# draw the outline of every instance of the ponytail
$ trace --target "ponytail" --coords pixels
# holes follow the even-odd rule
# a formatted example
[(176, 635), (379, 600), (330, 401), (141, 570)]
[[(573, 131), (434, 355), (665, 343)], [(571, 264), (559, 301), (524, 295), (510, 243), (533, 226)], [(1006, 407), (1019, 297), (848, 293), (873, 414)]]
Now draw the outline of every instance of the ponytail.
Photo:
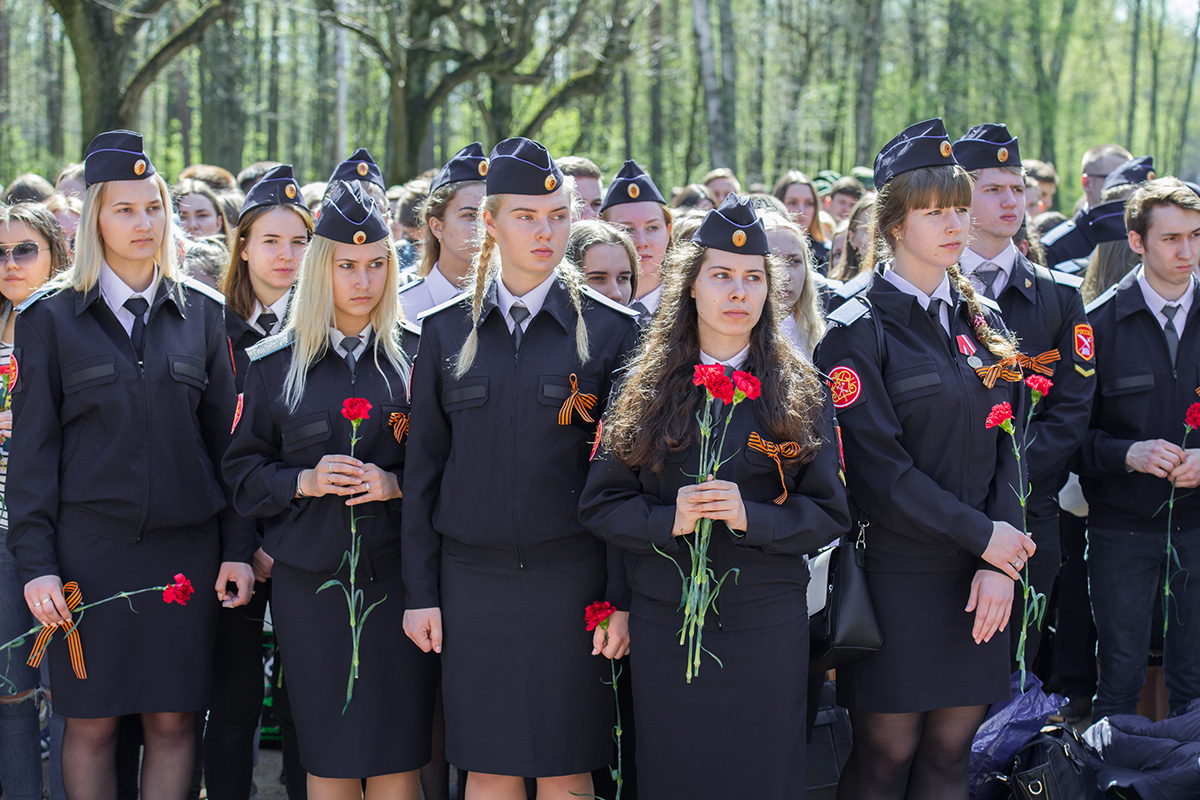
[(994, 329), (988, 325), (982, 306), (971, 282), (956, 264), (947, 269), (947, 276), (968, 307), (968, 312), (972, 320), (977, 339), (994, 355), (1002, 360), (1015, 358), (1019, 353), (1012, 333), (1003, 333)]
[[(472, 273), (474, 277), (472, 305), (472, 322), (471, 329), (457, 357), (454, 374), (455, 379), (462, 379), (473, 365), (478, 349), (478, 330), (484, 296), (494, 273), (492, 262), (496, 244), (495, 238), (484, 228), (481, 246), (472, 264)], [(489, 205), (490, 197), (485, 200), (485, 206)], [(482, 227), (482, 216), (480, 226)]]

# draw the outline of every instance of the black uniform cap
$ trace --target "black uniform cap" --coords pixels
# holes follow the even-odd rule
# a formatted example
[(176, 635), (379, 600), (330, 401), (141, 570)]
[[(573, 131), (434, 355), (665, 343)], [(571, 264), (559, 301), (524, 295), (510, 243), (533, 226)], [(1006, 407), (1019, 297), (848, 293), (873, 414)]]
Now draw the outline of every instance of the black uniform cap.
[(155, 168), (143, 148), (143, 137), (138, 133), (126, 130), (117, 130), (99, 134), (88, 145), (85, 155), (85, 185), (89, 186), (102, 182), (124, 180), (139, 180), (155, 174)]
[(366, 148), (358, 148), (350, 157), (336, 166), (328, 182), (362, 180), (376, 185), (386, 191), (386, 186), (383, 180), (382, 173)]
[(1017, 137), (1011, 135), (1005, 124), (984, 123), (973, 127), (961, 138), (952, 144), (952, 153), (955, 160), (966, 170), (973, 171), (989, 168), (1021, 166)]
[(895, 176), (904, 172), (926, 167), (954, 165), (958, 163), (954, 158), (952, 146), (941, 118), (935, 118), (910, 125), (885, 145), (876, 157), (874, 164), (875, 185), (881, 188)]
[(1102, 191), (1106, 192), (1112, 189), (1128, 186), (1137, 186), (1155, 179), (1155, 174), (1152, 156), (1147, 155), (1131, 159), (1123, 163), (1109, 173), (1105, 178)]
[(1091, 237), (1096, 244), (1127, 239), (1127, 232), (1125, 224), (1125, 200), (1117, 200), (1099, 205), (1087, 211), (1087, 221)]
[(708, 211), (693, 237), (693, 241), (701, 246), (729, 252), (768, 256), (770, 250), (764, 225), (757, 215), (749, 198), (730, 193), (718, 208)]
[(502, 141), (495, 146), (489, 155), (486, 182), (486, 194), (546, 195), (552, 193), (563, 184), (563, 174), (545, 147), (538, 142), (522, 137), (514, 137)]
[(385, 238), (390, 230), (381, 210), (376, 204), (355, 181), (341, 181), (323, 203), (313, 234), (343, 243), (360, 245), (376, 242)]
[(616, 205), (635, 202), (655, 202), (666, 206), (666, 201), (648, 174), (634, 160), (627, 160), (610, 184), (601, 207), (601, 211)]
[(431, 194), (443, 186), (454, 183), (469, 181), (481, 181), (485, 179), (488, 173), (488, 161), (479, 142), (473, 142), (456, 153), (435, 175), (431, 183), (429, 193)]
[(267, 171), (259, 181), (250, 188), (239, 213), (239, 221), (252, 209), (265, 206), (280, 205), (293, 205), (307, 209), (300, 192), (300, 187), (296, 179), (291, 165), (285, 164), (274, 167)]

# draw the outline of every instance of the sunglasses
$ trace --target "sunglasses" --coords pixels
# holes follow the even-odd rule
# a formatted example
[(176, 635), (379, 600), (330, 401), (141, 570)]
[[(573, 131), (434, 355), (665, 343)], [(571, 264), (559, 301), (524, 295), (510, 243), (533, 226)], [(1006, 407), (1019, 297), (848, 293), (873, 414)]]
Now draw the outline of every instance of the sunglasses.
[(18, 265), (26, 265), (32, 262), (36, 257), (39, 252), (40, 248), (37, 243), (27, 242), (24, 242), (9, 246), (0, 245), (0, 265), (5, 264), (11, 254), (13, 261)]

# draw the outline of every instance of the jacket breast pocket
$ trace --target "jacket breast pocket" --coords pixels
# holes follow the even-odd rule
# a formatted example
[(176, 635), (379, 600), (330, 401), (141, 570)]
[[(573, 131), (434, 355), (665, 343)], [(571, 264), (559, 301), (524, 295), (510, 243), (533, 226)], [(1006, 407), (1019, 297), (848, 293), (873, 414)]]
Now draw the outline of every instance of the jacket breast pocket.
[(382, 415), (382, 424), (385, 429), (386, 436), (401, 445), (406, 444), (408, 436), (410, 407), (406, 405), (382, 405), (381, 409)]
[(539, 377), (538, 399), (541, 404), (554, 409), (560, 425), (571, 425), (582, 428), (590, 432), (595, 430), (596, 423), (600, 416), (598, 412), (599, 386), (595, 381), (578, 379), (574, 373), (569, 376), (547, 375)]
[(168, 360), (171, 377), (176, 381), (190, 385), (202, 391), (208, 386), (208, 380), (205, 362), (201, 359), (195, 357), (183, 355), (168, 355)]
[(488, 398), (488, 382), (486, 377), (479, 377), (449, 383), (444, 386), (442, 392), (442, 407), (448, 413), (484, 405)]
[(1100, 392), (1103, 397), (1115, 397), (1149, 391), (1155, 387), (1155, 377), (1150, 367), (1138, 368), (1116, 370), (1100, 373)]
[(885, 388), (894, 405), (895, 404), (937, 393), (942, 389), (942, 381), (934, 364), (930, 363), (896, 370), (885, 377)]
[(118, 374), (115, 356), (102, 356), (71, 363), (63, 367), (61, 373), (61, 381), (63, 394), (70, 394), (110, 383), (116, 380)]
[(281, 426), (281, 451), (286, 454), (291, 454), (322, 443), (330, 439), (333, 432), (328, 411), (321, 411), (290, 420)]

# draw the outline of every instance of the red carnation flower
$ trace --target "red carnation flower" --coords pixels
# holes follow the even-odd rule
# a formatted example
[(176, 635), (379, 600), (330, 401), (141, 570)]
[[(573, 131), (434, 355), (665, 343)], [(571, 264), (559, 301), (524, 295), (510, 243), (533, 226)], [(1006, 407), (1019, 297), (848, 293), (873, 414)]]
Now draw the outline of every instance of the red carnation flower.
[(761, 393), (761, 385), (759, 380), (748, 373), (741, 371), (733, 371), (732, 380), (736, 388), (744, 393), (747, 399), (753, 400), (758, 398)]
[(585, 616), (586, 630), (589, 632), (593, 631), (597, 626), (607, 630), (607, 620), (618, 610), (609, 602), (596, 601), (589, 605), (585, 610)]
[(163, 598), (165, 603), (177, 602), (181, 605), (186, 605), (188, 601), (195, 591), (190, 581), (182, 573), (178, 573), (174, 577), (175, 582), (164, 589)]
[(999, 426), (1003, 427), (1007, 430), (1006, 422), (1010, 424), (1013, 417), (1011, 403), (1005, 402), (994, 406), (992, 410), (989, 414), (986, 421), (986, 428), (988, 429)]
[(342, 411), (342, 415), (351, 422), (355, 423), (368, 418), (372, 406), (370, 402), (363, 398), (349, 398), (344, 401)]
[(1185, 416), (1185, 424), (1189, 430), (1200, 428), (1200, 403), (1193, 403), (1188, 409)]
[(709, 387), (712, 381), (724, 377), (724, 370), (722, 366), (717, 364), (708, 365), (704, 364), (697, 364), (694, 368), (694, 376), (693, 381), (694, 385)]
[(714, 398), (720, 400), (727, 405), (733, 403), (735, 392), (735, 387), (732, 381), (722, 373), (720, 380), (714, 380), (710, 382), (707, 388)]
[(1025, 380), (1026, 385), (1034, 392), (1042, 396), (1048, 395), (1050, 389), (1053, 385), (1053, 382), (1041, 375), (1034, 374), (1029, 376)]

